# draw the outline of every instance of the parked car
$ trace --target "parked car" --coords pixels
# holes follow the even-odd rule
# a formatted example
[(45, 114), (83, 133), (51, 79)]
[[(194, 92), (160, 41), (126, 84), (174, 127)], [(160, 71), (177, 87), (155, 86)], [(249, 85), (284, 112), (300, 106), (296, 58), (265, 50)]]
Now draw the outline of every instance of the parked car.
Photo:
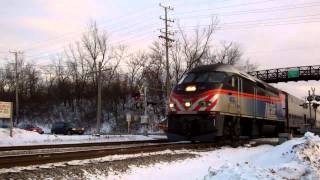
[(6, 124), (2, 124), (1, 123), (0, 128), (10, 128), (10, 125)]
[(82, 127), (78, 127), (71, 123), (67, 122), (57, 122), (53, 124), (51, 131), (52, 134), (63, 134), (68, 135), (77, 134), (82, 135), (84, 132), (84, 128)]
[(36, 132), (40, 134), (43, 134), (44, 132), (41, 128), (34, 126), (30, 124), (21, 124), (18, 126), (20, 129), (24, 129), (24, 130)]

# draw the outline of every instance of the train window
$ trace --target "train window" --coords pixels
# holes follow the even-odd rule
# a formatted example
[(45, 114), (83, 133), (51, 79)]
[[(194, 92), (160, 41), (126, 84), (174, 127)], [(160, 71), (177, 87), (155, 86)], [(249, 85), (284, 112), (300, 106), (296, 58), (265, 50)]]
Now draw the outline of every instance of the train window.
[(227, 84), (231, 86), (232, 87), (236, 87), (236, 77), (234, 76), (232, 76), (228, 78)]
[(266, 91), (265, 90), (261, 88), (257, 88), (257, 95), (264, 96), (266, 95)]
[(251, 81), (247, 79), (244, 79), (242, 80), (243, 84), (243, 92), (248, 93), (249, 93), (253, 94), (254, 92), (254, 83)]
[(178, 84), (193, 83), (191, 82), (200, 83), (208, 82), (211, 83), (217, 83), (224, 82), (225, 78), (226, 78), (226, 74), (223, 72), (198, 72), (196, 73), (189, 73), (180, 80)]
[(207, 78), (208, 80), (209, 73), (207, 72), (205, 73), (201, 73), (197, 74), (197, 76), (195, 80), (195, 82), (206, 82)]
[(195, 74), (193, 73), (189, 73), (185, 75), (184, 75), (180, 81), (179, 80), (178, 84), (189, 83), (193, 81), (195, 77)]
[(226, 76), (226, 74), (222, 72), (210, 72), (209, 77), (207, 82), (213, 83), (216, 82), (223, 82), (225, 80)]

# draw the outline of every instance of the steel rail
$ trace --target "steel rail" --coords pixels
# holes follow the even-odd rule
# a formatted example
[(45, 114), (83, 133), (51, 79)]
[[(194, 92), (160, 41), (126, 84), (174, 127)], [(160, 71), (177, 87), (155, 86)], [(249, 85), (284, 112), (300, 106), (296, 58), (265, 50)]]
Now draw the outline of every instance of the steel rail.
[(40, 164), (61, 162), (65, 161), (76, 160), (89, 159), (107, 156), (110, 155), (128, 154), (132, 154), (144, 152), (152, 152), (164, 150), (169, 149), (173, 150), (184, 149), (194, 149), (203, 148), (216, 147), (219, 145), (216, 143), (209, 143), (195, 144), (184, 142), (176, 142), (172, 143), (166, 143), (142, 144), (134, 145), (134, 144), (116, 147), (115, 148), (111, 147), (93, 149), (83, 150), (77, 150), (61, 152), (40, 153), (17, 155), (0, 156), (0, 168), (8, 168), (18, 166), (38, 165)]
[(41, 149), (58, 148), (62, 148), (79, 147), (98, 146), (110, 146), (128, 144), (134, 144), (153, 143), (159, 143), (168, 142), (168, 140), (166, 139), (156, 139), (154, 140), (143, 140), (131, 141), (127, 141), (107, 142), (99, 142), (85, 143), (81, 143), (61, 144), (52, 144), (40, 145), (36, 145), (10, 146), (0, 146), (0, 152), (2, 151), (21, 150), (28, 150)]

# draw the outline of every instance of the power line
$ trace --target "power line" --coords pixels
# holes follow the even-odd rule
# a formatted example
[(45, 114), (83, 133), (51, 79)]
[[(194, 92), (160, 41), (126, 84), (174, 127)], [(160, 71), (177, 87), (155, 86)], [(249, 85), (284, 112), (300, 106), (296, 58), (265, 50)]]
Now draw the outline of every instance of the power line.
[[(27, 56), (27, 58), (31, 58), (31, 60), (35, 60), (41, 58), (53, 56), (56, 54), (58, 54), (59, 53), (55, 51), (64, 51), (64, 47), (59, 47), (54, 50), (54, 52), (45, 52), (35, 55), (31, 56)], [(114, 43), (113, 44), (121, 43), (125, 42), (130, 43), (132, 42), (129, 40), (139, 40), (139, 38), (137, 39), (137, 37), (141, 37), (141, 36), (135, 36), (131, 37), (129, 35), (129, 38), (126, 38), (115, 41), (110, 41), (110, 44)], [(137, 33), (142, 35), (142, 36), (143, 37), (147, 35), (151, 35), (149, 34), (155, 32), (153, 31), (140, 31)]]
[(188, 14), (196, 12), (210, 11), (220, 9), (224, 9), (238, 7), (252, 5), (260, 4), (268, 2), (274, 1), (276, 0), (264, 0), (262, 1), (258, 1), (245, 3), (235, 4), (236, 5), (223, 6), (214, 8), (206, 9), (200, 9), (196, 10), (188, 11), (177, 13), (175, 13), (175, 15)]
[[(130, 26), (130, 24), (127, 28), (123, 28), (118, 30), (119, 31), (111, 31), (114, 32), (127, 32), (126, 35), (133, 35), (133, 33), (131, 32), (136, 32), (140, 33), (143, 31), (138, 31), (138, 30), (143, 28), (144, 29), (146, 28), (144, 27), (140, 27)], [(54, 48), (54, 50), (62, 50), (66, 47), (60, 47), (58, 48)], [(158, 23), (154, 23), (149, 26), (159, 25), (158, 24)], [(137, 23), (134, 25), (140, 24), (142, 23)], [(34, 55), (30, 56), (27, 57), (29, 57), (36, 56)], [(127, 30), (132, 30), (130, 31), (129, 31)], [(120, 40), (122, 41), (121, 38)], [(135, 31), (131, 31), (133, 30)], [(53, 45), (52, 47), (54, 47)]]
[[(118, 22), (114, 24), (111, 25), (115, 25), (120, 24), (119, 21), (119, 19), (125, 19), (126, 17), (133, 18), (135, 16), (140, 14), (143, 15), (142, 13), (144, 13), (152, 10), (156, 8), (152, 7), (153, 8), (146, 9), (139, 11), (136, 13), (129, 13), (125, 15), (118, 18), (113, 18), (108, 21), (105, 21), (99, 24), (98, 26), (101, 28), (107, 26), (103, 24), (105, 24), (111, 22)], [(76, 35), (81, 34), (89, 31), (86, 30), (82, 31), (74, 31), (66, 33), (62, 35), (60, 35), (56, 37), (48, 39), (44, 41), (35, 42), (33, 46), (28, 46), (31, 47), (48, 42), (57, 40), (62, 39), (63, 39), (63, 37)], [(23, 49), (25, 50), (29, 50), (32, 48), (27, 48), (29, 49)]]
[[(293, 19), (288, 18), (274, 19), (263, 19), (251, 21), (243, 21), (227, 23), (222, 24), (221, 26), (217, 26), (216, 29), (217, 30), (229, 30), (230, 27), (231, 29), (232, 30), (239, 30), (239, 28), (252, 27), (250, 26), (258, 27), (258, 25), (265, 26), (271, 26), (284, 25), (299, 24), (315, 22), (319, 22), (313, 20), (319, 20), (319, 18), (309, 18), (306, 16), (304, 17), (299, 19), (291, 18)], [(201, 24), (203, 25), (189, 26), (183, 26), (179, 28), (182, 28), (184, 30), (191, 28), (191, 30), (195, 30), (200, 27), (207, 27), (211, 24)], [(231, 28), (234, 26), (238, 27), (236, 28), (238, 29)], [(320, 16), (320, 14), (316, 15), (319, 16)], [(176, 29), (174, 30), (178, 30), (180, 29)]]
[[(140, 27), (136, 25), (143, 25), (145, 21), (141, 21), (133, 24), (128, 24), (125, 26), (118, 27), (116, 28), (111, 28), (114, 30), (107, 32), (109, 34), (121, 32), (125, 32), (131, 29), (138, 29), (145, 28), (145, 26)], [(52, 47), (52, 44), (46, 44), (44, 45), (43, 45), (39, 48), (30, 48), (26, 50), (39, 49), (49, 46)], [(149, 26), (153, 26), (159, 23), (152, 23), (154, 24), (149, 24)], [(83, 33), (85, 33), (84, 31)]]
[[(229, 27), (232, 25), (236, 25), (234, 24), (227, 24), (230, 26), (225, 27), (221, 26), (216, 29), (217, 30), (221, 31), (222, 30), (228, 30), (237, 31), (243, 29), (247, 29), (263, 27), (270, 26), (275, 27), (273, 26), (285, 25), (298, 24), (311, 23), (315, 23), (320, 21), (305, 21), (305, 20), (301, 22), (296, 20), (292, 22), (292, 20), (290, 21), (281, 21), (279, 22), (266, 24), (266, 22), (254, 23), (255, 24), (238, 25), (236, 29)], [(40, 54), (36, 56), (29, 56), (29, 58), (33, 58), (30, 60), (33, 60), (41, 58), (53, 56), (55, 53), (51, 54), (44, 53), (43, 55), (41, 54)], [(181, 28), (186, 31), (189, 30), (195, 30), (199, 27), (201, 27), (205, 26), (206, 27), (210, 25), (200, 25), (198, 26), (186, 26)], [(128, 39), (119, 40), (115, 42), (121, 43), (126, 41), (130, 43), (133, 43), (127, 40), (133, 39), (131, 38), (126, 38)], [(144, 37), (146, 35), (147, 35), (146, 33), (142, 32)], [(135, 39), (133, 40), (137, 41), (140, 39)], [(59, 48), (59, 50), (64, 50), (60, 48)], [(313, 20), (318, 20), (316, 19), (310, 19)], [(193, 29), (188, 29), (191, 28)]]
[[(71, 32), (58, 36), (59, 37), (49, 39), (45, 41), (41, 41), (32, 46), (29, 46), (29, 48), (23, 50), (29, 50), (34, 49), (34, 46), (37, 45), (42, 45), (44, 43), (60, 39), (64, 39), (62, 37), (73, 35), (79, 34), (87, 32), (88, 31), (84, 31), (78, 32), (80, 31), (73, 31), (75, 32)], [(118, 20), (121, 19), (125, 19), (127, 17), (133, 18), (134, 16), (139, 15), (139, 16), (146, 12), (153, 10), (155, 8), (151, 8), (146, 10), (145, 10), (137, 12), (137, 13), (130, 14), (130, 13), (127, 15), (119, 17)], [(252, 4), (262, 3), (267, 1), (263, 1), (261, 2), (255, 2), (240, 4), (230, 6), (220, 7), (221, 8), (227, 8), (241, 6)], [(104, 23), (100, 23), (99, 26), (103, 27), (102, 25), (107, 23), (111, 21), (115, 21), (115, 17), (112, 20), (103, 22)], [(272, 0), (266, 0), (269, 1), (274, 1)], [(116, 22), (120, 22), (118, 21), (116, 21)], [(120, 23), (116, 23), (118, 24)]]
[(287, 6), (289, 5), (275, 7), (267, 8), (255, 9), (243, 11), (234, 11), (222, 13), (210, 14), (201, 15), (193, 16), (177, 16), (177, 19), (184, 19), (201, 18), (206, 18), (214, 16), (222, 16), (222, 17), (226, 16), (230, 16), (247, 14), (264, 13), (268, 13), (272, 12), (272, 13), (276, 11), (293, 10), (304, 8), (306, 8), (320, 6), (320, 3), (318, 2), (314, 2), (312, 3), (304, 3), (298, 4), (291, 6)]
[[(236, 23), (240, 23), (238, 24), (243, 23), (241, 24), (242, 26), (244, 22), (245, 23), (249, 24), (247, 23), (260, 22), (260, 24), (263, 20), (264, 22), (268, 21), (279, 20), (277, 21), (287, 19), (300, 18), (304, 18), (314, 16), (319, 16), (320, 14), (313, 14), (315, 15), (299, 16), (292, 17), (280, 18), (281, 19), (277, 18), (263, 19), (262, 19), (250, 21), (242, 21), (227, 23), (221, 24), (224, 25), (235, 25)], [(191, 27), (197, 27), (195, 26), (185, 26), (186, 28)], [(201, 26), (208, 26), (206, 25), (198, 25)], [(158, 23), (155, 23), (151, 25), (157, 24)], [(58, 48), (61, 50), (63, 49)], [(119, 31), (118, 32), (122, 31), (121, 30)], [(117, 31), (113, 31), (116, 32), (117, 32)], [(139, 24), (138, 22), (137, 24)]]

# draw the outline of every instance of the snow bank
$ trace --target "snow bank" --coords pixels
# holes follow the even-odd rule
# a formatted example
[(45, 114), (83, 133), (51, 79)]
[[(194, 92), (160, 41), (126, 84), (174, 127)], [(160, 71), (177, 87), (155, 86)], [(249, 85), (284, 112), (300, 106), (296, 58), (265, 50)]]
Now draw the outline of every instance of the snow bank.
[(60, 144), (79, 143), (102, 142), (128, 141), (150, 140), (155, 139), (162, 139), (166, 137), (162, 136), (157, 136), (127, 135), (101, 135), (100, 137), (89, 135), (74, 135), (70, 136), (64, 135), (57, 135), (39, 134), (35, 132), (25, 130), (16, 128), (13, 129), (13, 137), (8, 136), (10, 135), (9, 129), (4, 128), (0, 128), (0, 146), (8, 146), (25, 145), (29, 145), (52, 144)]
[(320, 138), (311, 133), (306, 133), (304, 137), (288, 141), (278, 146), (264, 145), (256, 147), (241, 147), (235, 148), (225, 147), (207, 152), (198, 152), (189, 150), (188, 152), (199, 155), (199, 158), (181, 160), (173, 162), (159, 163), (147, 166), (133, 166), (126, 172), (112, 172), (107, 175), (99, 175), (91, 174), (90, 179), (131, 179), (135, 180), (144, 179), (202, 179), (210, 180), (233, 179), (281, 179), (320, 179), (319, 169), (320, 159)]
[(257, 154), (250, 157), (244, 161), (230, 164), (226, 164), (218, 169), (213, 169), (214, 166), (210, 167), (207, 174), (204, 179), (262, 179), (260, 178), (269, 179), (298, 179), (302, 178), (313, 179), (320, 179), (320, 138), (312, 133), (308, 132), (301, 138), (288, 141), (261, 154)]

